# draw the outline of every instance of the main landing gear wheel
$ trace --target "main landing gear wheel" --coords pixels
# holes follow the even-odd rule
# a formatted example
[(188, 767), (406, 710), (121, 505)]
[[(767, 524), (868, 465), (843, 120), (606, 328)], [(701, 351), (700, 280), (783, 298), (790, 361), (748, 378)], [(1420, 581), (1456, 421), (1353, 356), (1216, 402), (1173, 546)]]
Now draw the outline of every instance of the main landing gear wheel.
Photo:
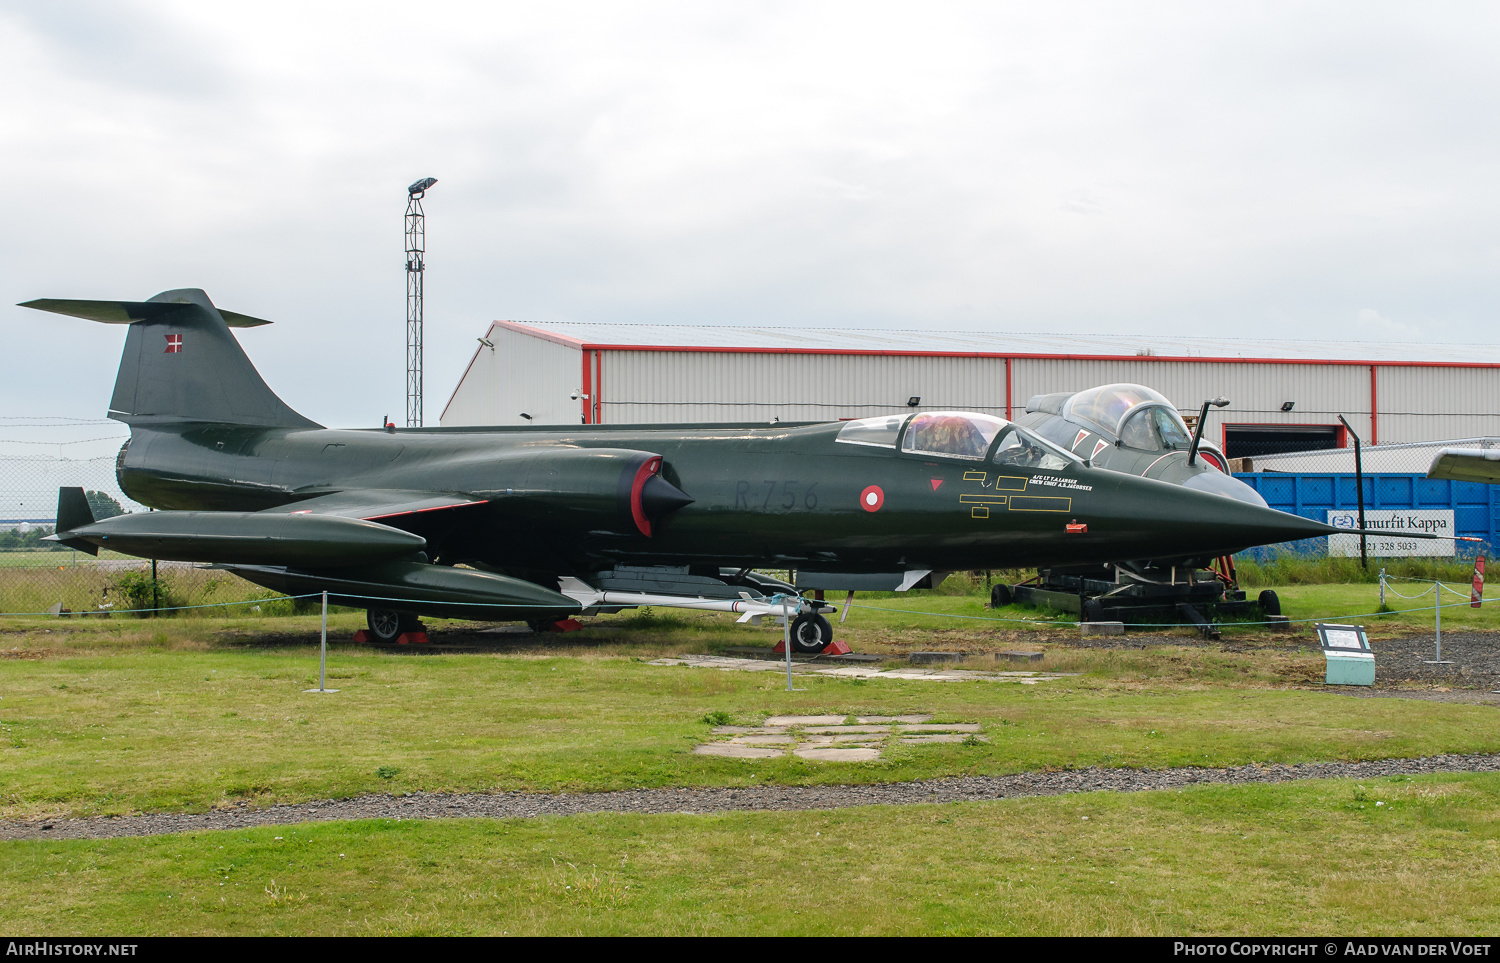
[(807, 654), (821, 653), (833, 639), (833, 630), (830, 622), (820, 614), (812, 613), (802, 613), (793, 620), (790, 631), (792, 648), (795, 652)]
[(1263, 611), (1266, 616), (1277, 616), (1281, 615), (1281, 607), (1279, 598), (1275, 592), (1271, 590), (1263, 590), (1258, 597), (1258, 601)]
[(992, 586), (990, 595), (991, 605), (991, 609), (999, 609), (1011, 604), (1013, 600), (1013, 594), (1009, 586), (1003, 583), (997, 583)]
[(372, 609), (367, 610), (367, 626), (375, 642), (382, 644), (393, 644), (403, 633), (418, 631), (421, 624), (415, 616), (389, 609)]

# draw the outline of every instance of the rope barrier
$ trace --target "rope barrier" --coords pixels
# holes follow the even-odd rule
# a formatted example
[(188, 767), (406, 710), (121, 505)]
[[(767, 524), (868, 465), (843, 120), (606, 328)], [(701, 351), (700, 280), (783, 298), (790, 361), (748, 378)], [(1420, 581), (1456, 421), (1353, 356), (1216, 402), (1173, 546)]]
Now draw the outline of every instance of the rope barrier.
[(1387, 591), (1399, 598), (1410, 600), (1422, 598), (1426, 595), (1432, 593), (1434, 589), (1433, 585), (1429, 585), (1424, 591), (1416, 595), (1404, 595), (1387, 586)]
[[(1270, 621), (1256, 621), (1221, 623), (1232, 627), (1244, 627), (1325, 622), (1336, 619), (1374, 618), (1401, 614), (1424, 613), (1434, 608), (1448, 608), (1473, 606), (1469, 596), (1461, 595), (1462, 601), (1429, 607), (1425, 606), (1401, 610), (1391, 610), (1357, 614)], [(848, 602), (848, 607), (942, 618), (1028, 624), (1042, 626), (1075, 624), (1067, 622), (964, 615), (949, 613), (927, 612)], [(1139, 628), (1156, 627), (1170, 628), (1183, 626), (1182, 622), (1164, 623), (1144, 623), (1130, 622), (1130, 626)], [(1432, 591), (1430, 587), (1428, 593), (1404, 598), (1420, 598)], [(1495, 599), (1483, 599), (1481, 603), (1496, 601)]]

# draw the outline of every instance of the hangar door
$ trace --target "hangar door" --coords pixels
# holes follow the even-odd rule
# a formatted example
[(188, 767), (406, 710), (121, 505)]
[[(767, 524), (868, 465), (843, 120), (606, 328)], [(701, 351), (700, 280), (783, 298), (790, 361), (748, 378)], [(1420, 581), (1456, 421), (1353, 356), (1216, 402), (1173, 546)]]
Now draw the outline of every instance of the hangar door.
[(1333, 449), (1346, 447), (1345, 431), (1341, 425), (1225, 425), (1225, 455), (1231, 459), (1264, 455)]

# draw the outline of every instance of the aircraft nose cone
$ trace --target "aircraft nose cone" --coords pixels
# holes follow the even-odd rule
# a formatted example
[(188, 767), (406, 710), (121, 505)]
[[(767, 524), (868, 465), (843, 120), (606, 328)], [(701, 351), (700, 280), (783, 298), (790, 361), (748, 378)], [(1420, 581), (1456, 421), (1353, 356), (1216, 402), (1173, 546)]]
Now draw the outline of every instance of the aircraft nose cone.
[(1215, 470), (1209, 470), (1191, 476), (1180, 483), (1185, 488), (1223, 496), (1263, 508), (1268, 507), (1267, 503), (1257, 491), (1245, 483), (1231, 476)]
[(1209, 557), (1232, 554), (1254, 546), (1267, 545), (1326, 535), (1335, 531), (1325, 523), (1282, 512), (1250, 501), (1177, 483), (1163, 482), (1131, 476), (1113, 475), (1110, 494), (1098, 504), (1105, 509), (1089, 519), (1089, 535), (1118, 536), (1115, 550), (1119, 558)]
[(1292, 541), (1329, 535), (1335, 529), (1324, 523), (1270, 508), (1242, 504), (1234, 506), (1235, 510), (1222, 517), (1218, 523), (1226, 537), (1242, 542), (1241, 548)]

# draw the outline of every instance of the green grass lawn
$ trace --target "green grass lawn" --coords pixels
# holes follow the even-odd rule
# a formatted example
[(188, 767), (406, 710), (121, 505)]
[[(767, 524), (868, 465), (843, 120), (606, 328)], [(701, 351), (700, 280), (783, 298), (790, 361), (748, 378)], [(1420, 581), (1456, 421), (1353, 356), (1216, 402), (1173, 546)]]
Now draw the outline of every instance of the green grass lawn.
[[(995, 616), (1048, 621), (1045, 612), (987, 609), (975, 596), (929, 594), (864, 602), (840, 631), (859, 651), (969, 650), (971, 668), (1010, 669), (987, 654), (1005, 648), (1041, 649), (1045, 659), (1023, 667), (1079, 674), (1037, 686), (801, 677), (790, 694), (782, 676), (646, 665), (654, 656), (773, 643), (780, 630), (735, 625), (728, 616), (654, 611), (621, 614), (565, 636), (491, 636), (493, 652), (431, 655), (373, 650), (348, 643), (363, 614), (336, 611), (330, 621), (330, 696), (303, 693), (317, 680), (317, 616), (138, 619), (4, 619), (0, 636), (0, 818), (185, 810), (417, 790), (604, 790), (629, 787), (857, 783), (1099, 765), (1152, 767), (1376, 758), (1500, 750), (1493, 706), (1345, 697), (1321, 688), (1322, 661), (1308, 633), (1229, 629), (1230, 646), (1203, 645), (1186, 629), (1146, 649), (1079, 648), (1076, 626), (993, 621)], [(1492, 933), (1496, 925), (1496, 775), (1234, 787), (829, 812), (318, 824), (145, 839), (0, 843), (0, 918), (17, 930), (57, 933)], [(988, 743), (891, 747), (879, 762), (848, 764), (693, 756), (714, 711), (748, 723), (776, 713), (918, 713), (983, 725)], [(1379, 607), (1375, 585), (1305, 585), (1280, 590), (1290, 618), (1346, 617)], [(1378, 635), (1431, 631), (1430, 607), (1362, 620)], [(1444, 628), (1497, 629), (1493, 610), (1445, 609)]]
[(6, 843), (0, 850), (0, 918), (12, 931), (73, 933), (345, 935), (432, 934), (821, 934), (1348, 935), (1493, 934), (1500, 926), (1499, 775), (1485, 774), (1192, 789), (926, 806), (852, 808), (827, 812), (636, 816), (615, 814), (523, 820), (360, 821), (111, 840)]
[[(129, 622), (91, 624), (86, 634), (119, 648), (0, 660), (0, 816), (200, 809), (246, 800), (259, 804), (371, 792), (456, 789), (601, 790), (641, 786), (890, 781), (969, 773), (1007, 773), (1048, 767), (1217, 765), (1500, 751), (1493, 707), (1389, 700), (1353, 700), (1313, 688), (1321, 658), (1300, 646), (1283, 651), (1162, 648), (1132, 651), (1050, 649), (1041, 667), (1081, 673), (1075, 677), (1033, 686), (991, 681), (956, 683), (799, 677), (800, 692), (786, 692), (784, 676), (649, 665), (642, 659), (671, 644), (646, 642), (633, 654), (628, 631), (591, 644), (585, 631), (500, 655), (386, 653), (344, 644), (330, 650), (330, 695), (306, 694), (317, 678), (316, 647), (261, 648), (224, 640), (215, 621)], [(709, 732), (705, 714), (718, 711), (747, 724), (777, 713), (891, 714), (932, 711), (942, 721), (983, 723), (988, 744), (890, 748), (881, 761), (853, 765), (810, 762), (792, 757), (751, 762), (690, 754)], [(741, 634), (675, 629), (721, 641)], [(342, 615), (334, 627), (342, 634), (354, 617)]]

